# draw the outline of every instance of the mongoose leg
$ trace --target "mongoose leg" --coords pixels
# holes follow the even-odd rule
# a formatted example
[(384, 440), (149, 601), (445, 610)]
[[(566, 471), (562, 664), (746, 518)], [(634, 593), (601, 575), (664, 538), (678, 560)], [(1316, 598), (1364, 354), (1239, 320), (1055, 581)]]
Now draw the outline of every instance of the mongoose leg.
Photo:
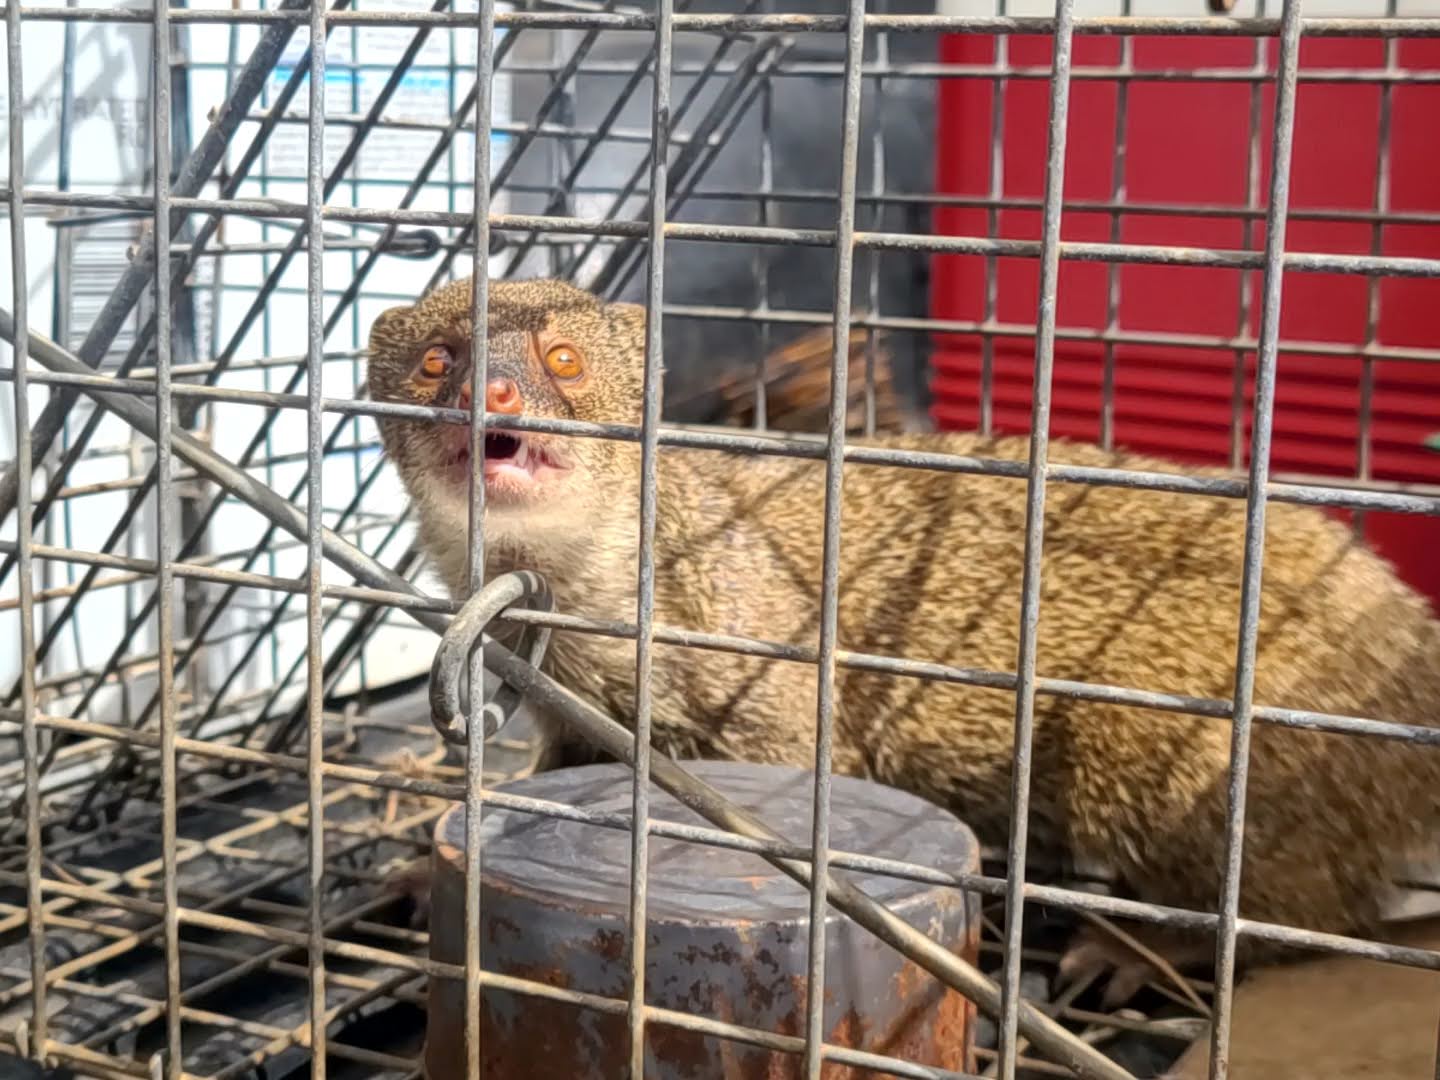
[(382, 888), (383, 894), (400, 899), (408, 899), (414, 904), (410, 922), (413, 929), (428, 927), (431, 895), (431, 862), (428, 856), (412, 860), (388, 874)]

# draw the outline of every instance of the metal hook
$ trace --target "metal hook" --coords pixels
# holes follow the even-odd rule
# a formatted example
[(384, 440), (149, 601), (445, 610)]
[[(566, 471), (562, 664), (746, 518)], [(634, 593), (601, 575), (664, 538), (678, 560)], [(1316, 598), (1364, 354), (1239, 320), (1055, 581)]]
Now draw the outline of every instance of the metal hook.
[[(517, 604), (529, 610), (554, 611), (553, 597), (543, 577), (532, 571), (516, 571), (497, 577), (471, 596), (446, 629), (432, 662), (429, 690), (432, 723), (445, 741), (462, 746), (468, 742), (468, 718), (472, 702), (483, 695), (483, 688), (470, 685), (467, 702), (461, 702), (461, 682), (471, 656), (484, 643), (487, 626), (505, 611)], [(480, 710), (485, 738), (493, 735), (506, 723), (520, 703), (521, 693), (503, 682), (491, 700), (485, 701)], [(523, 626), (515, 652), (532, 666), (538, 667), (545, 655), (550, 635), (549, 627)]]

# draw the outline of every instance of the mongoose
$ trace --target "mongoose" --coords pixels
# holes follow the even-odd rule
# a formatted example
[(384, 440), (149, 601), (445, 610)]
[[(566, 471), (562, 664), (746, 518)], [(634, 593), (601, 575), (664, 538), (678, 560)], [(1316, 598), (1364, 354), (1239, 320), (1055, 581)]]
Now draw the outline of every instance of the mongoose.
[[(1037, 661), (1041, 676), (1227, 700), (1233, 695), (1244, 526), (1244, 500), (1054, 482), (1048, 487)], [(842, 649), (969, 668), (1015, 670), (1026, 493), (1024, 480), (851, 464), (845, 466), (839, 638)], [(1231, 725), (1218, 720), (1042, 695), (1036, 700), (1030, 849), (1111, 868), (1138, 899), (1213, 912), (1219, 893)], [(1425, 836), (1440, 807), (1440, 752), (1402, 742), (1254, 725), (1240, 915), (1325, 932), (1360, 932), (1375, 925), (1391, 867)], [(1343, 525), (1314, 509), (1278, 503), (1269, 506), (1256, 703), (1429, 726), (1440, 703), (1440, 628), (1425, 603)], [(656, 625), (810, 646), (818, 641), (824, 465), (820, 461), (663, 447), (658, 458), (655, 601)], [(486, 575), (527, 567), (543, 573), (565, 613), (635, 620), (640, 456), (637, 443), (491, 431), (484, 452)], [(1011, 692), (840, 668), (833, 767), (910, 790), (953, 809), (989, 843), (1006, 842), (1015, 700)], [(640, 424), (645, 311), (553, 281), (493, 282), (489, 300), (487, 409), (496, 413)], [(813, 765), (817, 668), (804, 664), (657, 645), (654, 666), (654, 743), (667, 753)], [(370, 330), (369, 392), (376, 400), (470, 407), (471, 284), (463, 279), (379, 316)], [(421, 540), (452, 596), (466, 594), (469, 434), (464, 425), (380, 419), (383, 443), (416, 507)], [(619, 719), (634, 716), (634, 641), (556, 632), (545, 663), (554, 678)], [(1028, 438), (946, 434), (884, 438), (884, 445), (1024, 461)], [(1173, 463), (1055, 441), (1052, 461), (1176, 472)], [(1145, 939), (1183, 963), (1209, 958), (1213, 941), (1184, 941), (1150, 930)]]

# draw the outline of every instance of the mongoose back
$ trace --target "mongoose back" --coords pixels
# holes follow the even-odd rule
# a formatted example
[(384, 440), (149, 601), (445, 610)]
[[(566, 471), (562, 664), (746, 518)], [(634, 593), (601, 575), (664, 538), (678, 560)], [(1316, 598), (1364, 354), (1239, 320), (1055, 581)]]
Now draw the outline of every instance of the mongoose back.
[[(1037, 668), (1046, 677), (1226, 700), (1233, 696), (1244, 527), (1244, 500), (1052, 482), (1047, 494)], [(1015, 670), (1026, 494), (1024, 480), (847, 463), (844, 479), (839, 636), (842, 649), (974, 669)], [(1139, 899), (1214, 911), (1222, 866), (1230, 724), (1217, 720), (1042, 694), (1035, 703), (1031, 849), (1110, 867)], [(1440, 750), (1390, 741), (1257, 724), (1253, 730), (1240, 910), (1242, 917), (1338, 933), (1373, 927), (1393, 864), (1428, 834), (1440, 805)], [(1430, 726), (1440, 700), (1440, 629), (1424, 601), (1343, 526), (1314, 509), (1276, 503), (1269, 508), (1254, 700), (1261, 704)], [(655, 603), (657, 625), (815, 647), (818, 639), (824, 463), (664, 447), (658, 458)], [(489, 432), (484, 458), (486, 575), (529, 567), (546, 576), (563, 611), (592, 618), (635, 619), (640, 447), (632, 442)], [(1015, 697), (1012, 692), (841, 667), (838, 673), (834, 768), (908, 789), (953, 809), (989, 843), (1007, 839)], [(642, 398), (644, 312), (554, 281), (494, 282), (490, 286), (487, 408), (493, 412), (639, 425)], [(654, 655), (654, 742), (666, 752), (814, 766), (816, 666), (658, 645)], [(376, 400), (470, 407), (471, 283), (464, 279), (381, 315), (370, 330), (369, 387)], [(470, 433), (462, 425), (380, 419), (382, 439), (417, 509), (421, 540), (453, 596), (465, 595)], [(557, 631), (545, 664), (561, 683), (621, 720), (634, 715), (634, 642)], [(1024, 461), (1029, 440), (949, 434), (880, 439), (885, 445)], [(1055, 441), (1054, 462), (1175, 471), (1163, 461)], [(1183, 944), (1152, 932), (1150, 942), (1183, 962), (1209, 956)]]

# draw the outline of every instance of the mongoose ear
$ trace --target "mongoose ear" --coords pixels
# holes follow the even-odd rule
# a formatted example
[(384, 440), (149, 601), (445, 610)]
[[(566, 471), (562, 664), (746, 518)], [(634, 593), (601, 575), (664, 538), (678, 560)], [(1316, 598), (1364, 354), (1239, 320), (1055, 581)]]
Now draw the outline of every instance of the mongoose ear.
[(618, 315), (636, 329), (643, 333), (646, 325), (646, 310), (643, 305), (631, 302), (615, 302), (608, 305), (608, 309)]
[(371, 354), (380, 346), (395, 342), (404, 337), (404, 324), (407, 318), (414, 310), (412, 306), (402, 305), (386, 309), (371, 324), (369, 335), (369, 343)]

